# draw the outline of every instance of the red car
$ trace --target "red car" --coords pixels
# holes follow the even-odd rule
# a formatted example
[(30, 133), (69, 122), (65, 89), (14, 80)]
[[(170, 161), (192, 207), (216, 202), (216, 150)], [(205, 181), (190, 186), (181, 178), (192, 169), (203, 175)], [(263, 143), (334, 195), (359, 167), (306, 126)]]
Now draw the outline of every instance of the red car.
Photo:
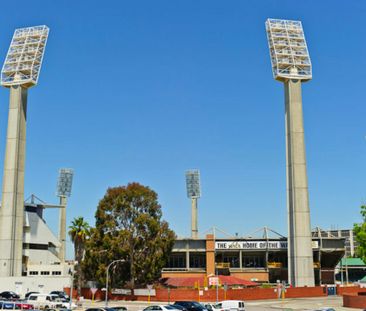
[(34, 308), (35, 307), (31, 304), (25, 303), (16, 303), (16, 308), (15, 308), (16, 310), (19, 305), (19, 309), (28, 310), (33, 310)]

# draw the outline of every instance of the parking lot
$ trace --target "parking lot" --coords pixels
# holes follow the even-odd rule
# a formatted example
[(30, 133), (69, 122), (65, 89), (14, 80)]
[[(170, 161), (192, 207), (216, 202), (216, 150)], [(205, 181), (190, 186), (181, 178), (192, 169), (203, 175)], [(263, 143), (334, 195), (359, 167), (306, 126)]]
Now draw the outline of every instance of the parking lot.
[[(312, 298), (299, 298), (295, 299), (273, 300), (269, 300), (247, 301), (245, 307), (246, 311), (273, 310), (288, 310), (286, 311), (295, 310), (315, 310), (324, 307), (333, 307), (336, 311), (355, 310), (359, 310), (361, 309), (346, 308), (342, 307), (342, 297), (334, 296), (328, 296), (330, 297)], [(149, 303), (145, 302), (136, 302), (114, 301), (109, 301), (109, 306), (111, 307), (120, 305), (128, 307), (128, 311), (137, 311), (142, 310), (149, 305)], [(104, 306), (104, 302), (99, 301), (93, 302), (86, 300), (83, 305), (83, 308), (102, 306)], [(167, 304), (167, 302), (151, 302), (150, 304)]]

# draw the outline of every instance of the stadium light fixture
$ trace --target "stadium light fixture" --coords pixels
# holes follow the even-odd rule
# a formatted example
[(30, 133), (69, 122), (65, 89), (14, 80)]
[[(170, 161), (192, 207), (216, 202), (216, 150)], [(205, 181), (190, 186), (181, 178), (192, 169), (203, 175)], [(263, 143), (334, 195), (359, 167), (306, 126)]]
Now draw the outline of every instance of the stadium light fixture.
[(302, 23), (299, 21), (272, 19), (267, 19), (266, 24), (266, 29), (270, 53), (273, 75), (276, 80), (283, 81), (287, 79), (298, 79), (306, 81), (312, 79), (312, 66), (303, 30)]
[(38, 26), (16, 29), (13, 36), (1, 73), (1, 85), (7, 87), (17, 85), (21, 85), (24, 87), (30, 87), (37, 84), (42, 63), (49, 32), (49, 28), (43, 24), (42, 26)]
[(186, 173), (186, 182), (187, 194), (188, 198), (198, 198), (201, 196), (200, 183), (200, 174), (199, 170), (188, 170)]
[(57, 186), (57, 196), (62, 197), (70, 197), (71, 193), (73, 178), (74, 173), (73, 169), (67, 168), (63, 168), (59, 170), (59, 176)]

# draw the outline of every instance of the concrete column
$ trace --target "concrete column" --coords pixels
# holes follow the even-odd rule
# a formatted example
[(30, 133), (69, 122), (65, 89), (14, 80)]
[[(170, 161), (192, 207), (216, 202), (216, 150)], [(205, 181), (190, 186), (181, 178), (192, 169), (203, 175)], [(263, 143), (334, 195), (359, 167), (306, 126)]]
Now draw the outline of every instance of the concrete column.
[(26, 127), (27, 93), (27, 89), (20, 86), (12, 86), (10, 89), (10, 98), (7, 135), (5, 156), (2, 195), (2, 202), (0, 210), (0, 277), (13, 276), (22, 276), (23, 235), (24, 213), (24, 179), (25, 157)]
[(59, 251), (59, 258), (61, 262), (61, 263), (65, 262), (66, 252), (66, 215), (67, 197), (61, 195), (60, 200), (60, 206), (62, 206), (59, 211), (59, 235), (58, 237), (61, 244)]
[(198, 237), (198, 232), (197, 215), (197, 198), (192, 198), (192, 202), (191, 219), (191, 236), (193, 239), (197, 239)]
[(239, 251), (239, 256), (240, 266), (239, 267), (241, 271), (243, 267), (242, 264), (242, 250)]
[(186, 266), (187, 272), (190, 268), (190, 254), (189, 250), (186, 250)]
[(349, 234), (350, 250), (350, 254), (347, 255), (353, 257), (354, 255), (354, 245), (353, 230), (349, 230)]
[(308, 185), (306, 167), (303, 119), (301, 91), (301, 80), (289, 80), (285, 82), (286, 133), (287, 182), (288, 220), (288, 263), (289, 283), (295, 286), (314, 286), (314, 274), (312, 244), (310, 221), (310, 213), (308, 199)]

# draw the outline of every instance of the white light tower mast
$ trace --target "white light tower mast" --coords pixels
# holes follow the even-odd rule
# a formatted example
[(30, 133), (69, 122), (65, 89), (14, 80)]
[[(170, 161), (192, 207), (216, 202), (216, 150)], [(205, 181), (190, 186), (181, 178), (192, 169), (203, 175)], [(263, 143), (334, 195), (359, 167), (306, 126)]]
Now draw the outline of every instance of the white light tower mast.
[(67, 198), (71, 196), (71, 192), (74, 172), (73, 169), (66, 168), (62, 168), (59, 172), (59, 176), (57, 186), (57, 195), (60, 199), (60, 205), (61, 207), (59, 213), (59, 240), (61, 246), (59, 252), (59, 258), (61, 263), (65, 262), (66, 252), (66, 214)]
[(2, 202), (0, 210), (0, 277), (5, 276), (22, 276), (22, 254), (23, 234), (24, 212), (24, 179), (25, 157), (26, 127), (27, 92), (29, 88), (37, 84), (38, 79), (49, 31), (48, 26), (36, 26), (34, 27), (16, 29), (13, 36), (1, 73), (1, 85), (10, 89), (10, 98), (7, 135), (3, 179), (2, 198)]
[(199, 170), (188, 170), (186, 173), (186, 181), (187, 195), (191, 200), (191, 237), (195, 239), (198, 238), (198, 224), (197, 217), (198, 219), (197, 212), (197, 203), (198, 197), (199, 199), (201, 195), (200, 186), (200, 174)]
[(310, 80), (312, 76), (312, 68), (301, 22), (295, 21), (272, 19), (267, 19), (266, 28), (274, 78), (284, 83), (285, 89), (285, 106), (286, 140), (287, 180), (288, 230), (288, 282), (294, 286), (314, 286), (314, 273), (309, 205), (308, 200), (308, 183), (307, 179), (304, 134), (301, 88), (301, 83)]

